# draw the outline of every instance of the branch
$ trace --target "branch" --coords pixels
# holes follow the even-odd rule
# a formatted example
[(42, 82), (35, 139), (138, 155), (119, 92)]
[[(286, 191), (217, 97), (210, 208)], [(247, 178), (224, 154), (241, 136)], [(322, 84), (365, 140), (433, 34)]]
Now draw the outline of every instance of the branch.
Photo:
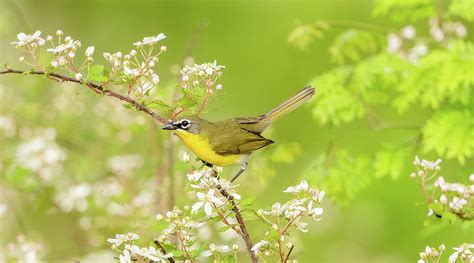
[(47, 73), (43, 71), (31, 70), (33, 71), (25, 71), (10, 69), (8, 68), (0, 72), (0, 75), (7, 74), (13, 74), (36, 75), (42, 75), (46, 76), (51, 77), (61, 82), (72, 82), (87, 86), (89, 88), (95, 92), (102, 95), (110, 96), (132, 105), (138, 110), (146, 113), (159, 122), (163, 124), (167, 122), (167, 120), (142, 104), (131, 98), (122, 95), (113, 91), (107, 89), (107, 87), (102, 85), (91, 82), (87, 82), (63, 75), (56, 73)]
[(284, 260), (285, 263), (288, 261), (291, 254), (294, 248), (294, 245), (292, 245), (289, 250), (287, 255)]
[[(156, 246), (160, 249), (161, 253), (166, 254), (168, 254), (164, 247), (161, 245), (159, 241), (155, 239), (154, 241), (153, 241)], [(173, 263), (176, 261), (171, 257), (169, 259), (168, 257), (168, 261), (171, 263)]]
[[(246, 247), (250, 255), (252, 262), (254, 263), (258, 262), (258, 259), (254, 252), (251, 250), (253, 246), (247, 229), (242, 216), (240, 210), (234, 200), (233, 196), (228, 193), (220, 184), (217, 184), (217, 188), (224, 197), (230, 202), (232, 206), (232, 210), (234, 211), (236, 219), (240, 226), (241, 231), (240, 235), (241, 235), (246, 245)], [(213, 176), (215, 176), (218, 180), (219, 178), (217, 172), (213, 170)]]

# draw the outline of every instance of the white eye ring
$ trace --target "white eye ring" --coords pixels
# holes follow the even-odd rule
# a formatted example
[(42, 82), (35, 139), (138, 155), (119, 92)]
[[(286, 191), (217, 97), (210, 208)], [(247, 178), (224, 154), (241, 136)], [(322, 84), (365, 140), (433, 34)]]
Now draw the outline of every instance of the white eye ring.
[(187, 128), (191, 125), (191, 121), (187, 120), (188, 119), (184, 119), (180, 121), (180, 124), (181, 128), (187, 129), (185, 128)]

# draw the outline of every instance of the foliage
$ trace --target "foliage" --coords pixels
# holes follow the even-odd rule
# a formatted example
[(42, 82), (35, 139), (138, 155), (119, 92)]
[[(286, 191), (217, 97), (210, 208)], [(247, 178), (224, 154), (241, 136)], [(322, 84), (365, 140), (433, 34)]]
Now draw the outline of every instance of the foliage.
[[(427, 26), (405, 25), (397, 32), (389, 28), (353, 23), (357, 30), (349, 28), (337, 35), (329, 49), (333, 61), (339, 66), (312, 79), (311, 83), (319, 89), (318, 98), (311, 102), (314, 118), (319, 124), (339, 126), (349, 124), (360, 119), (367, 118), (373, 128), (383, 130), (392, 128), (413, 130), (412, 137), (400, 138), (399, 142), (392, 145), (389, 151), (379, 147), (366, 162), (375, 164), (373, 170), (369, 164), (364, 169), (363, 181), (355, 184), (348, 183), (360, 178), (360, 162), (354, 162), (345, 170), (358, 172), (348, 174), (344, 177), (348, 185), (365, 185), (373, 179), (389, 175), (396, 180), (406, 169), (407, 160), (413, 156), (411, 150), (421, 149), (424, 154), (434, 153), (445, 159), (457, 159), (460, 165), (472, 162), (474, 149), (474, 127), (472, 121), (474, 77), (474, 43), (466, 37), (467, 30), (463, 23), (472, 20), (471, 14), (459, 10), (472, 10), (472, 2), (463, 0), (446, 2), (438, 1), (400, 1), (382, 0), (376, 2), (373, 13), (378, 16), (388, 16), (397, 22), (406, 23), (423, 21)], [(332, 170), (331, 165), (338, 167), (352, 154), (346, 153), (332, 161), (327, 167), (321, 164), (322, 157), (314, 161), (320, 169)], [(398, 112), (397, 121), (385, 120), (383, 113), (389, 107)], [(426, 115), (426, 119), (413, 121), (411, 117), (413, 111), (421, 111)], [(356, 187), (345, 188), (347, 198), (353, 197)], [(318, 180), (329, 189), (337, 187), (335, 182), (326, 185), (326, 178)], [(341, 192), (328, 190), (329, 196), (335, 195), (340, 202)], [(384, 35), (386, 39), (385, 45), (379, 40)], [(337, 20), (327, 24), (342, 25)], [(407, 139), (416, 143), (412, 146), (406, 143)]]

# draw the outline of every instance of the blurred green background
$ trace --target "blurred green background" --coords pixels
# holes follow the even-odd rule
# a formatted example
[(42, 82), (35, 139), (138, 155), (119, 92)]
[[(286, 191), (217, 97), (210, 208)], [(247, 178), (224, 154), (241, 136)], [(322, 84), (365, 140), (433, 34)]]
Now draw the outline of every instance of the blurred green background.
[[(414, 25), (420, 34), (429, 35), (425, 19), (397, 18), (372, 14), (376, 3), (369, 1), (120, 1), (103, 0), (87, 1), (0, 0), (0, 63), (19, 69), (18, 54), (10, 44), (19, 32), (33, 32), (40, 29), (46, 36), (61, 28), (68, 35), (81, 40), (84, 46), (95, 45), (97, 54), (107, 51), (129, 51), (132, 43), (146, 36), (165, 32), (168, 51), (159, 58), (158, 69), (165, 90), (174, 84), (173, 70), (190, 54), (198, 64), (215, 60), (226, 66), (222, 79), (223, 95), (209, 106), (205, 118), (213, 120), (264, 113), (310, 82), (317, 87), (317, 93), (313, 103), (293, 113), (275, 124), (267, 136), (278, 143), (257, 153), (250, 162), (250, 170), (240, 178), (240, 194), (257, 197), (256, 206), (264, 207), (286, 198), (282, 191), (304, 177), (329, 194), (323, 204), (325, 211), (322, 222), (311, 223), (309, 234), (295, 234), (296, 256), (300, 262), (414, 262), (426, 245), (437, 246), (443, 242), (448, 247), (474, 241), (474, 226), (466, 222), (447, 223), (436, 219), (428, 220), (421, 189), (408, 175), (414, 170), (411, 163), (416, 153), (427, 159), (442, 159), (442, 175), (448, 180), (466, 183), (474, 168), (472, 153), (466, 153), (464, 163), (455, 158), (448, 158), (436, 151), (416, 146), (421, 127), (442, 107), (434, 108), (415, 103), (402, 114), (389, 105), (393, 92), (387, 91), (383, 100), (372, 107), (382, 122), (412, 124), (417, 127), (374, 128), (373, 120), (365, 114), (337, 125), (321, 122), (312, 112), (318, 106), (319, 92), (332, 86), (319, 84), (314, 78), (342, 65), (333, 62), (329, 51), (336, 36), (359, 23), (373, 24), (397, 31), (408, 24)], [(173, 143), (174, 171), (173, 188), (169, 187), (171, 178), (161, 170), (168, 171), (166, 151), (168, 137), (145, 115), (125, 109), (116, 101), (95, 96), (85, 89), (71, 84), (60, 85), (39, 77), (2, 76), (0, 80), (0, 116), (13, 118), (15, 128), (12, 136), (0, 135), (0, 203), (6, 204), (7, 209), (1, 220), (0, 242), (3, 250), (20, 234), (42, 245), (41, 258), (52, 262), (78, 259), (95, 261), (114, 260), (105, 238), (131, 230), (145, 237), (153, 237), (153, 221), (155, 213), (169, 209), (171, 190), (178, 205), (188, 204), (183, 188), (185, 173), (190, 169), (180, 162), (184, 148), (177, 142)], [(17, 147), (44, 128), (53, 128), (56, 132), (56, 142), (66, 156), (54, 173), (53, 179), (46, 182), (15, 164)], [(287, 41), (294, 28), (316, 21), (346, 21), (347, 27), (331, 27), (302, 51)], [(392, 147), (404, 146), (403, 165), (388, 167), (397, 170), (394, 177), (364, 167), (375, 167), (378, 161), (372, 158), (388, 144)], [(55, 200), (71, 186), (82, 182), (94, 187), (86, 198), (87, 208), (64, 209)], [(317, 172), (332, 169), (315, 160), (332, 151), (347, 151), (348, 165), (329, 175)], [(446, 107), (462, 109), (471, 113), (466, 121), (472, 133), (472, 92), (467, 94), (469, 103), (452, 103)], [(469, 32), (463, 41), (472, 44), (472, 22), (461, 19)], [(251, 236), (256, 240), (264, 234), (250, 221)], [(378, 35), (380, 43), (377, 52), (385, 52), (386, 36)], [(120, 185), (117, 195), (108, 196), (109, 186)], [(404, 7), (415, 15), (417, 6), (431, 4), (420, 0), (419, 5)], [(355, 65), (371, 54), (363, 54), (361, 58), (341, 64)], [(362, 155), (365, 159), (362, 167), (351, 167)], [(229, 240), (214, 231), (213, 239)], [(473, 68), (464, 68), (465, 73), (474, 75)], [(127, 156), (113, 164), (112, 157)], [(228, 168), (228, 176), (238, 168)], [(467, 83), (467, 89), (472, 90), (473, 83)], [(323, 179), (335, 175), (335, 181)], [(474, 134), (467, 132), (471, 143)], [(451, 1), (442, 1), (446, 8)]]

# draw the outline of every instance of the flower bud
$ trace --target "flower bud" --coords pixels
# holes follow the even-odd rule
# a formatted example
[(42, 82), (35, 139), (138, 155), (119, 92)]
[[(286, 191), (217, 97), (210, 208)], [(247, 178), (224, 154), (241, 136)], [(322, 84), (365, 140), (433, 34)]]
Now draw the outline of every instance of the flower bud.
[(75, 77), (77, 80), (81, 80), (82, 78), (82, 74), (81, 73), (77, 73), (76, 72)]
[(25, 62), (25, 59), (22, 55), (19, 59), (20, 62)]
[(161, 46), (160, 49), (160, 51), (165, 52), (167, 50), (167, 46)]
[(62, 36), (63, 35), (63, 31), (61, 30), (57, 30), (56, 33), (57, 36)]

